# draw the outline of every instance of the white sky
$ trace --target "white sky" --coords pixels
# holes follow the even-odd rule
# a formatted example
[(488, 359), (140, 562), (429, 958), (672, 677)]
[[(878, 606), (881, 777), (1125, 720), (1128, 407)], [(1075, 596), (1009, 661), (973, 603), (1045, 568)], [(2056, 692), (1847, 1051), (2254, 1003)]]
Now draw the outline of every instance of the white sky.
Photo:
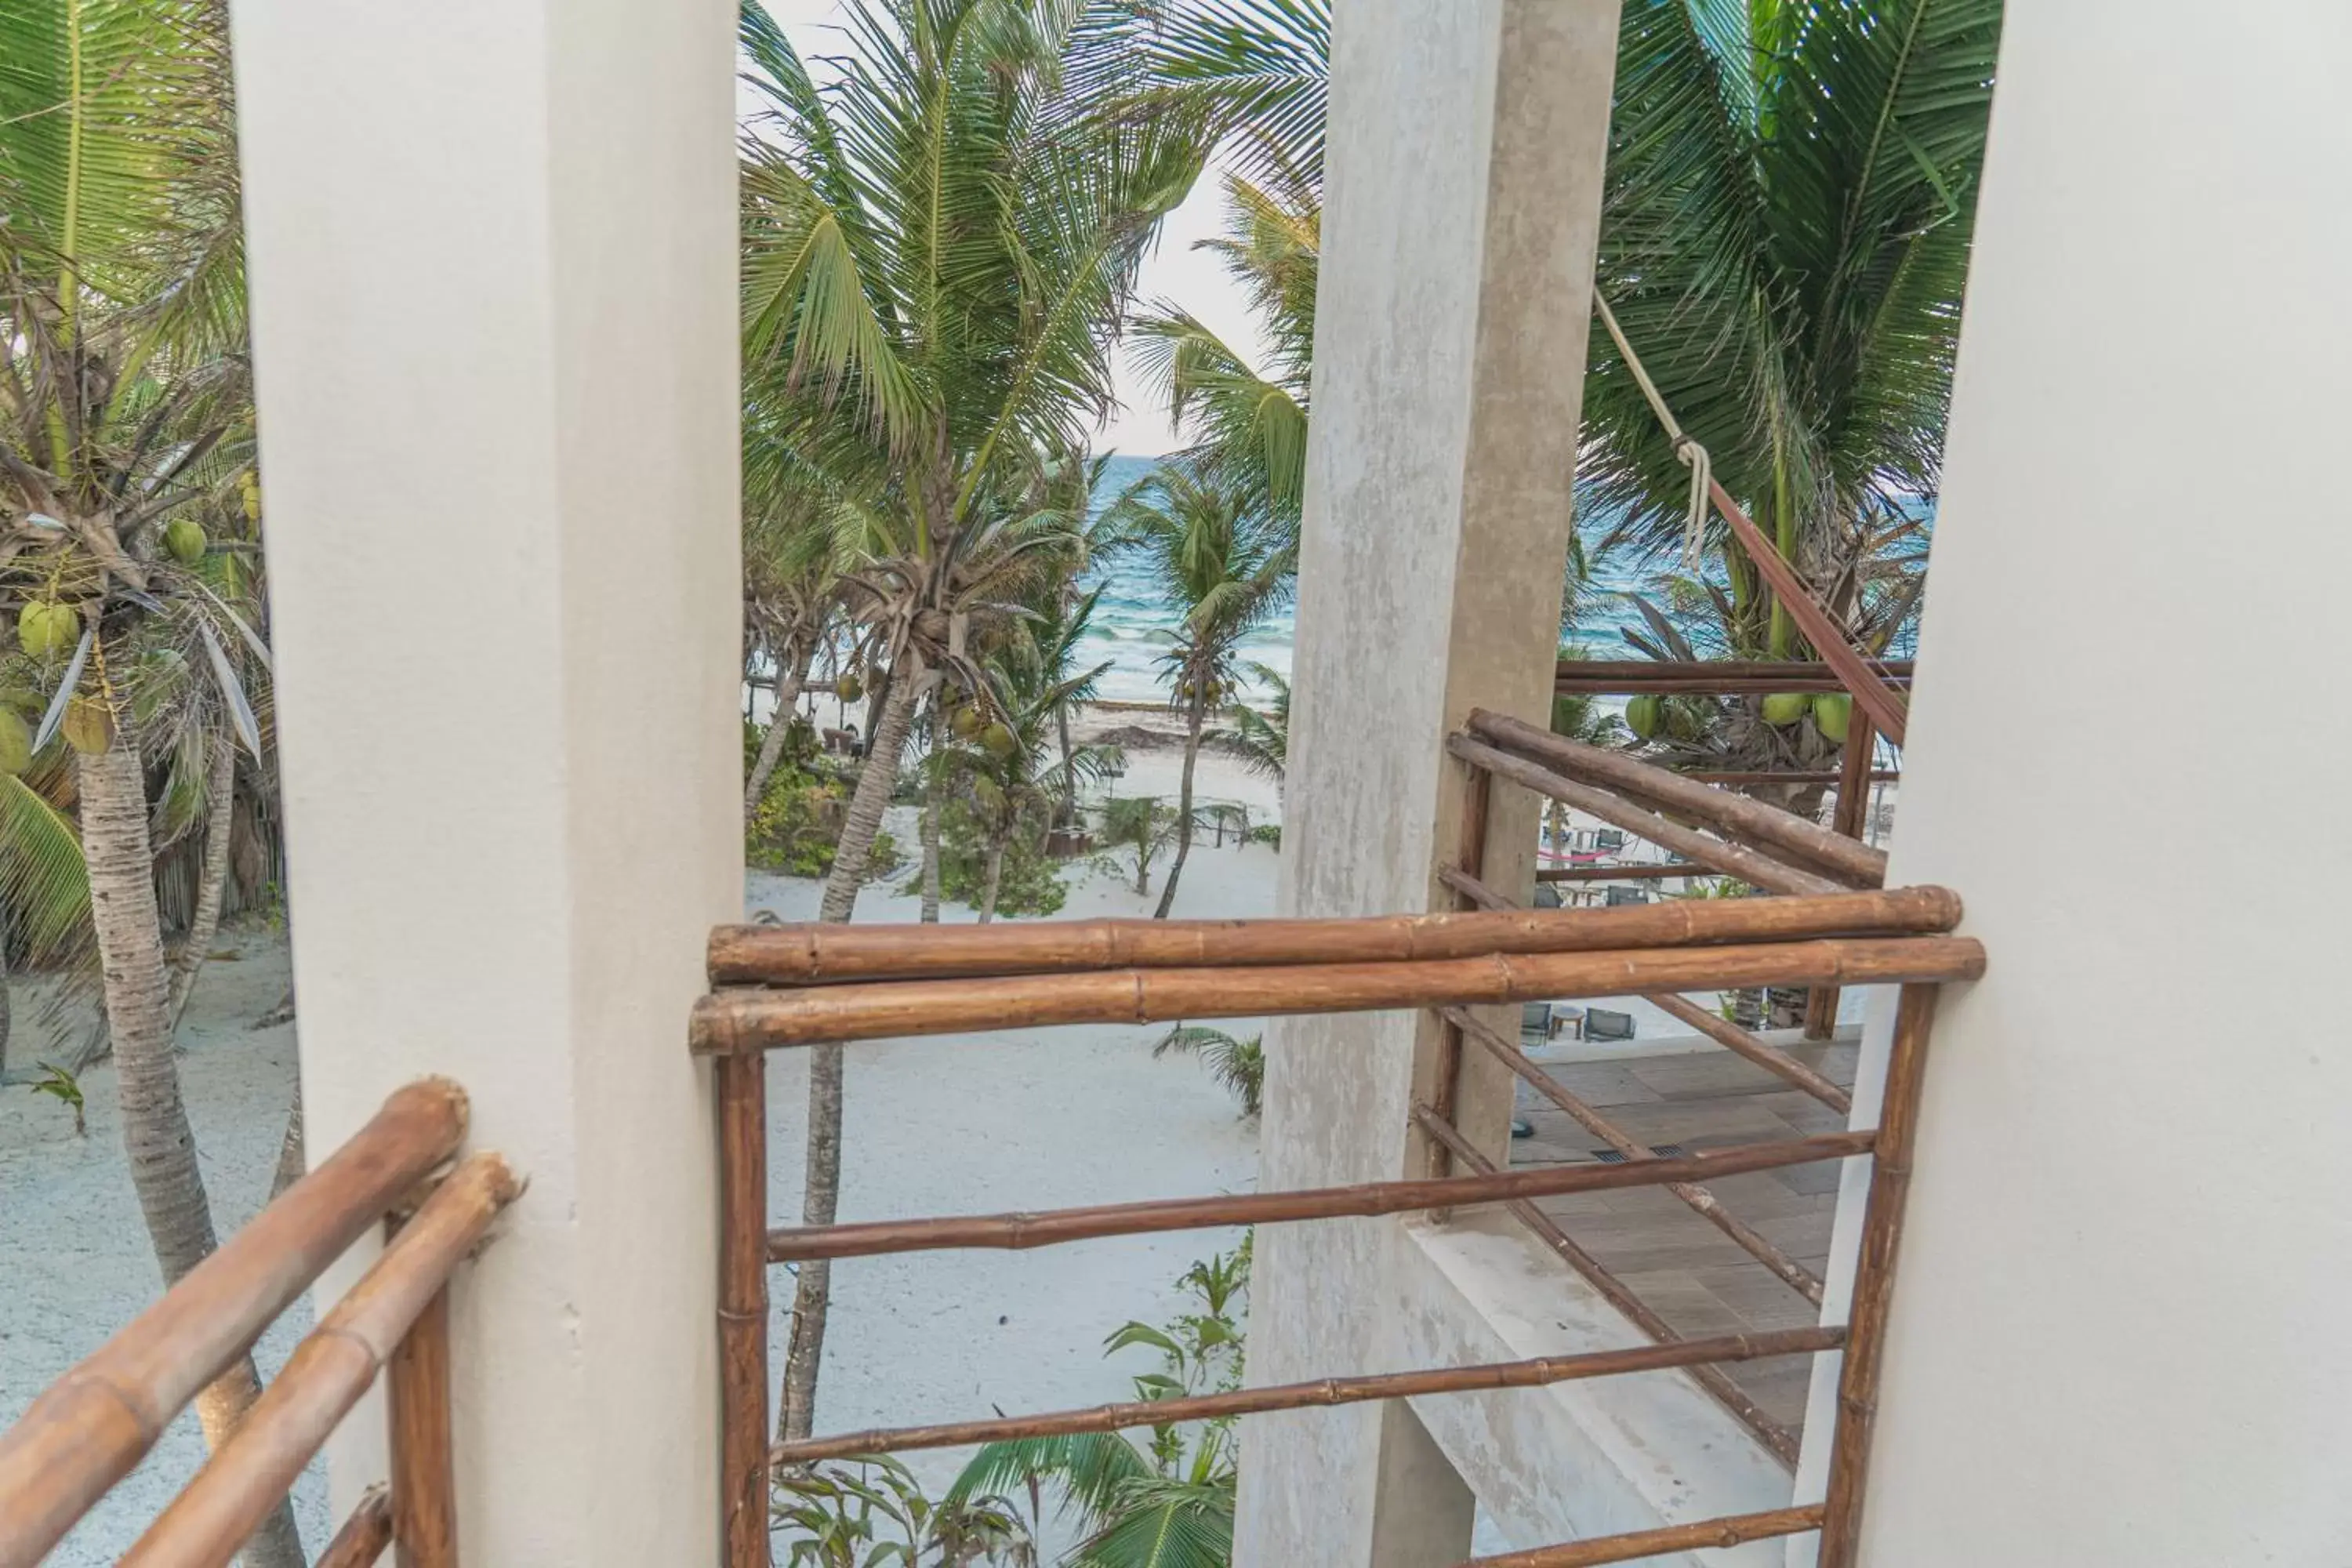
[[(1213, 256), (1192, 248), (1195, 242), (1219, 233), (1223, 200), (1213, 169), (1165, 223), (1157, 249), (1142, 265), (1138, 297), (1146, 303), (1164, 299), (1190, 311), (1255, 364), (1262, 344), (1242, 294)], [(1097, 449), (1140, 455), (1162, 455), (1177, 445), (1164, 405), (1158, 403), (1122, 351), (1116, 390), (1122, 405), (1097, 434)], [(835, 22), (841, 0), (766, 0), (767, 8), (803, 57), (841, 53), (846, 43)]]

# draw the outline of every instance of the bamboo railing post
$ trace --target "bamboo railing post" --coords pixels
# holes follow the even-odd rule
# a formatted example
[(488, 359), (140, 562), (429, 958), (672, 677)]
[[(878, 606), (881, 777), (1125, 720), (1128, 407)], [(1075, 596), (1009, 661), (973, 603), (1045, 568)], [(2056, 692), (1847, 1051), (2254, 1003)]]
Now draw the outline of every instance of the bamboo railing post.
[(372, 1568), (393, 1540), (393, 1506), (388, 1489), (380, 1482), (367, 1490), (316, 1563), (315, 1568)]
[(1908, 984), (1900, 993), (1848, 1325), (1849, 1338), (1841, 1367), (1836, 1426), (1833, 1433), (1819, 1568), (1855, 1568), (1881, 1369), (1915, 1147), (1927, 1057), (1939, 991), (1936, 985)]
[(321, 1318), (231, 1435), (120, 1562), (126, 1568), (225, 1568), (394, 1356), (399, 1344), (463, 1259), (470, 1255), (500, 1209), (520, 1194), (520, 1184), (499, 1155), (484, 1152), (467, 1158), (433, 1191), (358, 1283)]
[(451, 1422), (449, 1292), (445, 1285), (425, 1308), (394, 1352), (386, 1370), (394, 1540), (397, 1568), (457, 1568), (456, 1480)]
[[(1871, 765), (1875, 749), (1875, 732), (1866, 714), (1852, 714), (1841, 767), (1832, 825), (1835, 832), (1860, 842), (1866, 824)], [(1814, 987), (1810, 994), (1804, 1032), (1807, 1039), (1828, 1040), (1834, 1032), (1840, 993), (1837, 987)]]
[(1820, 1504), (1735, 1516), (1468, 1560), (1456, 1568), (1586, 1568), (1696, 1550), (1726, 1549), (1748, 1542), (1799, 1534), (1820, 1527), (1823, 1510)]
[(722, 1370), (722, 1529), (729, 1568), (770, 1568), (768, 1430), (769, 1359), (767, 1113), (763, 1054), (754, 1052), (720, 1058), (717, 1065), (716, 1103), (720, 1163), (720, 1273), (718, 1311)]
[[(1472, 763), (1465, 767), (1463, 806), (1454, 866), (1441, 869), (1440, 879), (1454, 895), (1458, 909), (1477, 910), (1488, 907), (1456, 880), (1443, 875), (1446, 868), (1483, 888), (1488, 822), (1492, 802), (1492, 774)], [(1461, 1028), (1451, 1018), (1441, 1018), (1431, 1093), (1432, 1103), (1438, 1115), (1450, 1126), (1458, 1126), (1458, 1096), (1463, 1058)], [(1452, 1171), (1449, 1152), (1441, 1142), (1424, 1139), (1426, 1175), (1443, 1177)], [(1444, 1223), (1445, 1213), (1432, 1213), (1433, 1221)]]

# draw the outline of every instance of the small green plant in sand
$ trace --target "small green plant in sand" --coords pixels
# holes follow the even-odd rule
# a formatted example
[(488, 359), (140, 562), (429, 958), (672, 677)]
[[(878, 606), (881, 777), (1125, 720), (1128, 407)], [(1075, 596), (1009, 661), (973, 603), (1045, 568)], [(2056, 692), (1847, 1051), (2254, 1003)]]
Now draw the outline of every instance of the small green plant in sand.
[(38, 1064), (43, 1070), (43, 1076), (27, 1085), (33, 1093), (49, 1095), (71, 1110), (76, 1136), (86, 1135), (86, 1110), (84, 1094), (75, 1075), (61, 1066), (44, 1061)]

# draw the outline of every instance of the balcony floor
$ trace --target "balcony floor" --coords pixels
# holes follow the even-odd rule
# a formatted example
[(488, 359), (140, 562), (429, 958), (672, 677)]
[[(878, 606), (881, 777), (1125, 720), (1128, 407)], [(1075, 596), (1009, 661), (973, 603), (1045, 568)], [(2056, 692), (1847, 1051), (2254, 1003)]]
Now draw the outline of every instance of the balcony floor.
[[(1808, 1327), (1818, 1321), (1818, 1310), (1706, 1221), (1659, 1187), (1542, 1200), (1540, 1206), (1673, 1327), (1688, 1336)], [(1706, 1048), (1689, 1054), (1544, 1065), (1549, 1075), (1635, 1139), (1652, 1145), (1678, 1144), (1691, 1152), (1843, 1130), (1843, 1118), (1779, 1079), (1724, 1050)], [(1836, 1199), (1838, 1165), (1823, 1163), (1725, 1178), (1707, 1184), (1728, 1209), (1817, 1275), (1825, 1268)], [(1522, 1083), (1517, 1113), (1535, 1127), (1534, 1136), (1514, 1142), (1514, 1164), (1591, 1161), (1602, 1142)], [(1797, 1429), (1805, 1415), (1809, 1357), (1729, 1366), (1727, 1371), (1772, 1418)], [(1792, 1053), (1843, 1087), (1852, 1086), (1858, 1047), (1843, 1034), (1837, 1043), (1790, 1046)]]

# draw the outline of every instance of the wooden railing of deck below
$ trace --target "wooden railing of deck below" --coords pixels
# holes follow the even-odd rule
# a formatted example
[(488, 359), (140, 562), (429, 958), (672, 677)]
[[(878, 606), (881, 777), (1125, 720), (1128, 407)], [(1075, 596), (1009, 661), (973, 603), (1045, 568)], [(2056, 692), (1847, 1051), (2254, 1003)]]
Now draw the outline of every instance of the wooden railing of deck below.
[[(1485, 1568), (1559, 1568), (1822, 1530), (1824, 1568), (1850, 1568), (1923, 1052), (1939, 986), (1982, 973), (1982, 949), (1951, 932), (1961, 916), (1958, 896), (1939, 888), (1877, 889), (1885, 862), (1850, 841), (1760, 818), (1699, 784), (1705, 801), (1642, 777), (1658, 810), (1706, 822), (1695, 859), (1754, 852), (1759, 882), (1795, 896), (1550, 912), (1489, 906), (1456, 913), (1353, 920), (1207, 921), (1095, 921), (993, 925), (721, 927), (710, 940), (711, 992), (694, 1009), (691, 1047), (717, 1064), (722, 1205), (720, 1286), (725, 1560), (730, 1568), (767, 1568), (772, 1560), (767, 1498), (773, 1471), (822, 1459), (1460, 1391), (1526, 1388), (1610, 1375), (1690, 1375), (1729, 1407), (1784, 1461), (1794, 1462), (1794, 1438), (1765, 1419), (1720, 1371), (1725, 1363), (1837, 1349), (1845, 1352), (1834, 1463), (1825, 1502), (1602, 1538), (1484, 1561)], [(1517, 1049), (1461, 1009), (1472, 1005), (1772, 984), (1860, 983), (1903, 986), (1893, 1065), (1877, 1128), (1616, 1164), (1499, 1169), (1452, 1125), (1450, 1084), (1459, 1061), (1440, 1064), (1441, 1105), (1415, 1105), (1412, 1123), (1465, 1170), (1346, 1186), (1097, 1205), (1039, 1213), (909, 1218), (771, 1229), (767, 1209), (765, 1051), (812, 1044), (1075, 1024), (1408, 1008), (1443, 1009), (1458, 1050), (1462, 1031), (1524, 1073)], [(1619, 1309), (1649, 1342), (1582, 1355), (1321, 1379), (1182, 1400), (835, 1434), (771, 1447), (768, 1407), (769, 1265), (950, 1247), (1022, 1248), (1175, 1229), (1458, 1209), (1501, 1203)], [(1702, 1184), (1718, 1176), (1854, 1155), (1875, 1165), (1850, 1321), (1782, 1332), (1687, 1340), (1675, 1333), (1532, 1204), (1541, 1196), (1664, 1185), (1745, 1244), (1770, 1245), (1726, 1213)], [(1821, 1283), (1782, 1256), (1750, 1246), (1788, 1281), (1818, 1301)], [(1491, 721), (1484, 731), (1522, 744), (1518, 731)], [(1561, 776), (1537, 760), (1538, 787)]]
[(367, 1492), (320, 1557), (319, 1568), (362, 1568), (396, 1542), (404, 1568), (457, 1568), (455, 1496), (449, 1420), (446, 1283), (521, 1185), (499, 1154), (477, 1152), (434, 1179), (458, 1151), (468, 1122), (465, 1093), (446, 1079), (425, 1079), (398, 1089), (366, 1124), (121, 1331), (39, 1396), (0, 1438), (0, 1568), (32, 1568), (152, 1447), (173, 1419), (373, 1225), (395, 1226), (385, 1249), (349, 1293), (326, 1311), (229, 1437), (120, 1561), (131, 1568), (226, 1568), (380, 1373), (389, 1372), (392, 1470), (389, 1485)]

